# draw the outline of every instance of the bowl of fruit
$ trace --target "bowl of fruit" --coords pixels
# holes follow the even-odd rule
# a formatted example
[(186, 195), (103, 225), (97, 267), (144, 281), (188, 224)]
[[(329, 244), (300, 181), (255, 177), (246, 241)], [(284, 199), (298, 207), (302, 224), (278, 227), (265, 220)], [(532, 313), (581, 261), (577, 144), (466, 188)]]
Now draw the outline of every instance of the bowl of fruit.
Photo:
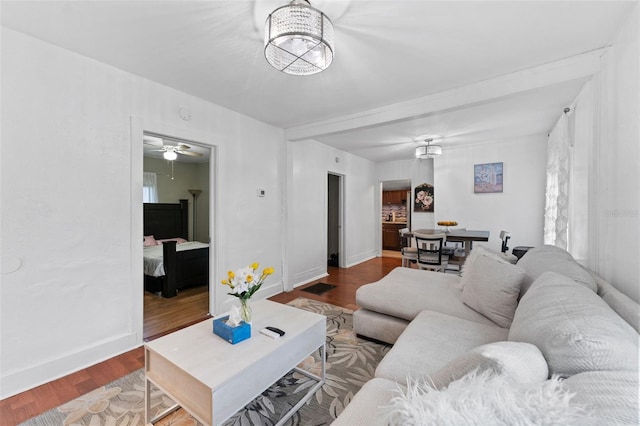
[(436, 225), (443, 226), (446, 233), (450, 232), (449, 231), (449, 227), (453, 226), (457, 226), (459, 224), (455, 221), (438, 221)]

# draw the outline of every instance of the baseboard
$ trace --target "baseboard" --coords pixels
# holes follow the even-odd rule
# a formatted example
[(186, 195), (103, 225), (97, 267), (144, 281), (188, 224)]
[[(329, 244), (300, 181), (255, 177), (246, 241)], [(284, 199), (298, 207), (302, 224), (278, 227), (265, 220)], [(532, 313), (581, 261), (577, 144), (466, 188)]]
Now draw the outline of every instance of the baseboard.
[(367, 252), (355, 256), (351, 256), (347, 259), (347, 263), (345, 267), (349, 268), (356, 265), (367, 261), (377, 257), (377, 252), (374, 250)]
[(3, 375), (1, 379), (2, 386), (0, 392), (0, 399), (4, 399), (46, 383), (50, 382), (128, 351), (140, 346), (142, 342), (136, 333), (129, 333), (106, 341), (98, 342), (93, 346), (81, 349), (76, 352), (65, 354), (57, 358), (46, 361), (38, 365), (16, 371), (10, 371)]
[(329, 275), (327, 272), (327, 266), (322, 266), (296, 274), (293, 278), (293, 288), (295, 288), (303, 285), (323, 278)]

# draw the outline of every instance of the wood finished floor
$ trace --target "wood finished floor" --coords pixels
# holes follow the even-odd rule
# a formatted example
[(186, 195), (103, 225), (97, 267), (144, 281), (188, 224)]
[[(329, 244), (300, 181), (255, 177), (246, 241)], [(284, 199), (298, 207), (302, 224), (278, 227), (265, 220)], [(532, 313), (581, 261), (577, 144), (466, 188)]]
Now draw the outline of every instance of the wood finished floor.
[[(0, 425), (13, 426), (107, 384), (144, 366), (144, 350), (140, 347), (72, 374), (0, 401)], [(286, 303), (299, 297), (317, 300), (354, 310), (358, 308), (355, 302), (355, 292), (362, 285), (376, 281), (401, 264), (401, 259), (394, 257), (379, 257), (346, 269), (329, 267), (329, 276), (297, 288), (290, 292), (282, 293), (269, 299), (282, 303)], [(185, 317), (179, 316), (180, 308), (170, 308), (167, 300), (158, 300), (152, 295), (145, 295), (145, 337), (149, 340), (175, 330), (179, 321), (184, 327), (207, 317), (208, 291), (202, 289), (182, 292), (173, 302), (182, 305), (182, 310), (189, 309)], [(318, 282), (323, 282), (338, 286), (320, 296), (302, 290)], [(161, 313), (164, 311), (170, 311), (163, 321)]]
[(209, 317), (209, 293), (207, 285), (198, 287), (181, 290), (178, 295), (172, 298), (164, 298), (159, 295), (148, 292), (144, 292), (144, 322), (143, 339), (147, 341), (200, 321)]

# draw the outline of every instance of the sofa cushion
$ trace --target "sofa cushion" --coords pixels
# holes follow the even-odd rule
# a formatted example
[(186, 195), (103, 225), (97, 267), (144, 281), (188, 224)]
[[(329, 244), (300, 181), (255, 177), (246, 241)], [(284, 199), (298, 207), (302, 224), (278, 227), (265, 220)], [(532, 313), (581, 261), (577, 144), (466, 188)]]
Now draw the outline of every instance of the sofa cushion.
[(595, 424), (602, 425), (606, 424), (627, 425), (640, 425), (639, 388), (638, 373), (626, 371), (591, 371), (572, 376), (564, 381), (565, 388), (570, 392), (575, 393), (574, 399), (576, 403), (581, 403), (594, 410)]
[(599, 296), (586, 287), (565, 276), (552, 272), (547, 272), (539, 277), (521, 300), (515, 314), (509, 334), (509, 340), (527, 342), (536, 345), (546, 358), (551, 373), (568, 376), (586, 371), (637, 369), (638, 359), (638, 333), (609, 307)]
[(581, 404), (575, 403), (558, 378), (532, 383), (520, 383), (512, 381), (510, 376), (486, 372), (477, 374), (470, 374), (450, 384), (446, 389), (436, 390), (427, 382), (409, 381), (406, 391), (391, 400), (387, 416), (389, 425), (403, 426), (512, 425), (579, 425), (592, 424), (590, 414)]
[(365, 309), (411, 321), (423, 310), (432, 310), (476, 322), (493, 325), (492, 321), (462, 303), (461, 297), (462, 291), (456, 287), (461, 278), (455, 275), (409, 268), (399, 267), (393, 270), (382, 279), (374, 283), (361, 286), (356, 293), (356, 304)]
[[(468, 269), (469, 270), (472, 269), (472, 266), (477, 258), (482, 255), (487, 256), (502, 262), (506, 263), (515, 264), (519, 260), (515, 256), (505, 253), (497, 252), (486, 247), (480, 245), (476, 245), (471, 251), (466, 258), (464, 263), (461, 268), (460, 275), (463, 279)], [(462, 279), (458, 285), (461, 290), (464, 286), (464, 283)]]
[(525, 274), (523, 270), (517, 266), (481, 254), (474, 261), (472, 266), (468, 268), (461, 280), (463, 284), (462, 299), (463, 303), (487, 317), (502, 327), (506, 328), (510, 327), (517, 305), (520, 290)]
[(520, 259), (517, 265), (526, 271), (526, 275), (521, 290), (520, 298), (526, 293), (533, 282), (542, 274), (549, 271), (558, 273), (569, 277), (596, 292), (597, 286), (591, 274), (579, 264), (574, 259), (567, 251), (558, 247), (549, 245), (544, 245), (530, 250)]
[(618, 290), (603, 278), (596, 274), (592, 273), (598, 288), (597, 293), (609, 306), (638, 332), (640, 332), (640, 304), (639, 304)]
[(474, 371), (480, 373), (486, 371), (508, 375), (515, 381), (521, 383), (527, 383), (542, 382), (548, 378), (548, 366), (540, 350), (532, 344), (521, 342), (500, 341), (479, 346), (464, 354), (450, 362), (431, 376), (431, 380), (434, 388), (441, 389), (449, 385), (452, 381), (457, 380)]
[(394, 344), (399, 337), (409, 324), (409, 321), (395, 317), (361, 308), (353, 313), (353, 329), (356, 334), (364, 336), (384, 342)]
[(482, 324), (433, 311), (423, 311), (412, 321), (398, 339), (393, 347), (382, 360), (376, 369), (375, 376), (406, 383), (407, 377), (422, 378), (432, 375), (443, 367), (450, 361), (478, 346), (492, 342), (505, 340), (509, 331), (494, 324), (490, 325)]
[(386, 411), (384, 408), (392, 399), (405, 390), (405, 387), (396, 382), (380, 378), (375, 378), (366, 382), (344, 409), (330, 426), (388, 426), (384, 418)]

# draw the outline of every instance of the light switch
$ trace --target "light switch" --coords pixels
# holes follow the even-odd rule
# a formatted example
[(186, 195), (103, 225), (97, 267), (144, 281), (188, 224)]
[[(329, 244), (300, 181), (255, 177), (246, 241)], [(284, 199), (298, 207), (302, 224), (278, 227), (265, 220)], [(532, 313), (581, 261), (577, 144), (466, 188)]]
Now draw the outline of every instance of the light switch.
[(257, 196), (259, 197), (263, 197), (267, 194), (266, 193), (265, 189), (259, 188), (257, 190)]

